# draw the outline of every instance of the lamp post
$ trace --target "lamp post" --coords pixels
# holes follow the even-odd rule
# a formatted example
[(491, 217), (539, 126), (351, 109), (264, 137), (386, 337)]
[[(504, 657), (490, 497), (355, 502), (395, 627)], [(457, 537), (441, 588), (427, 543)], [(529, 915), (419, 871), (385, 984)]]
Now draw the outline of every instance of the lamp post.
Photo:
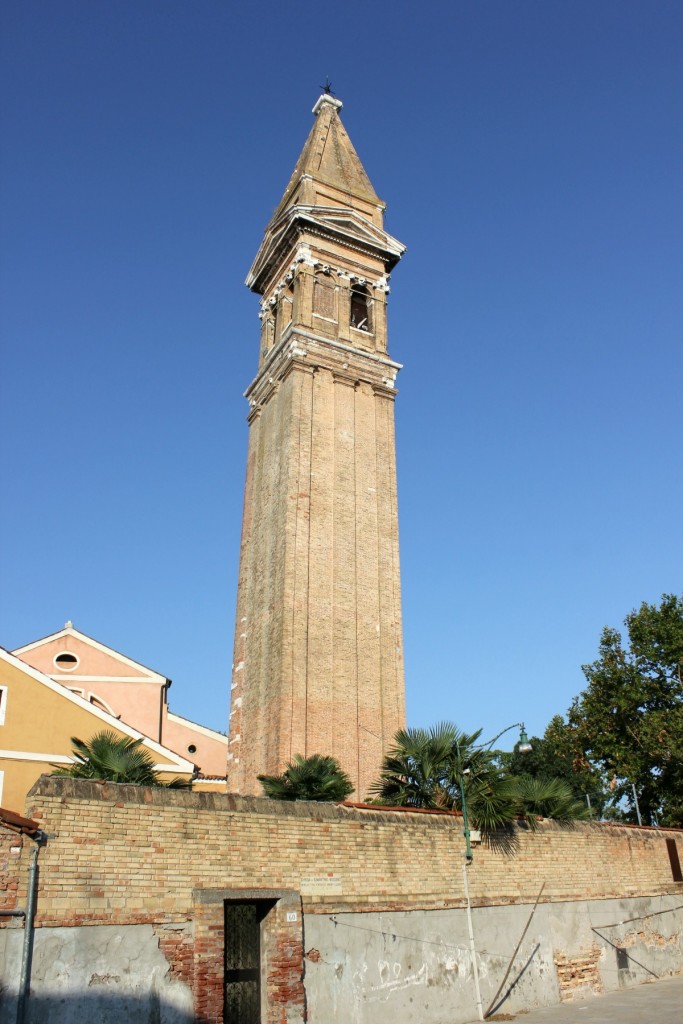
[[(466, 857), (462, 867), (464, 891), (465, 896), (470, 952), (476, 998), (477, 1011), (479, 1020), (484, 1021), (484, 1016), (473, 927), (471, 905), (468, 880), (468, 869), (473, 860), (465, 786), (465, 775), (470, 773), (470, 767), (461, 767), (459, 773), (459, 782), (461, 797), (461, 805), (466, 848)], [(502, 730), (490, 740), (473, 748), (475, 750), (489, 749), (496, 740), (506, 732), (516, 728), (520, 728), (519, 751), (525, 753), (533, 750), (525, 730), (524, 723), (515, 723)], [(459, 739), (455, 740), (458, 757), (461, 764), (461, 753)]]
[[(473, 856), (468, 812), (465, 789), (465, 775), (470, 774), (470, 768), (461, 768), (459, 775), (459, 782), (461, 798), (461, 805), (466, 848), (466, 865), (472, 864)], [(520, 728), (519, 753), (528, 753), (533, 749), (529, 742), (524, 723), (520, 722), (512, 724), (502, 730), (490, 740), (473, 748), (475, 750), (490, 749), (494, 742), (507, 732), (515, 728)], [(461, 755), (459, 742), (456, 737), (456, 744), (459, 760)]]

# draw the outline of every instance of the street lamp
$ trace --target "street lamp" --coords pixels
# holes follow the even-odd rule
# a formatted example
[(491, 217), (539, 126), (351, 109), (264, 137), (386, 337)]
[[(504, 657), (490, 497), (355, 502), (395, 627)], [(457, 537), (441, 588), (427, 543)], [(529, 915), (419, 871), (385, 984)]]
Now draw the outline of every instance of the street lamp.
[(520, 727), (520, 736), (518, 749), (520, 753), (528, 753), (533, 749), (525, 730), (524, 723), (519, 723)]
[[(464, 832), (466, 845), (466, 857), (462, 867), (470, 952), (478, 1016), (481, 1021), (485, 1019), (484, 1015), (478, 969), (473, 927), (468, 878), (468, 869), (473, 860), (467, 804), (465, 790), (465, 775), (470, 774), (471, 768), (465, 767), (459, 770), (459, 781)], [(474, 750), (490, 749), (494, 742), (507, 731), (516, 728), (520, 729), (519, 744), (518, 748), (520, 753), (527, 753), (532, 750), (525, 728), (524, 723), (515, 723), (502, 730), (490, 740), (471, 749)], [(459, 763), (461, 763), (461, 754), (459, 741), (457, 736), (455, 740)]]
[[(466, 865), (471, 864), (473, 857), (467, 805), (465, 790), (465, 775), (470, 774), (470, 767), (460, 769), (459, 780), (464, 831), (466, 846)], [(502, 730), (490, 740), (473, 748), (473, 750), (490, 749), (494, 742), (507, 732), (515, 728), (520, 728), (519, 744), (518, 749), (520, 753), (529, 753), (532, 749), (523, 722), (512, 724)], [(460, 746), (457, 737), (455, 741), (459, 759), (460, 759)]]

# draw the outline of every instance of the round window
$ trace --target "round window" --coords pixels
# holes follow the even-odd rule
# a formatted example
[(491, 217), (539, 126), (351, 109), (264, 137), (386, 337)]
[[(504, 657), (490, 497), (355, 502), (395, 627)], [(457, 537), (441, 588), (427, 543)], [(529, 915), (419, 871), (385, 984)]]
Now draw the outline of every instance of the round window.
[(61, 652), (55, 656), (53, 660), (55, 667), (62, 671), (73, 671), (79, 666), (79, 658), (71, 652)]
[(187, 751), (191, 754), (195, 754), (197, 749), (195, 744), (191, 744), (187, 747)]

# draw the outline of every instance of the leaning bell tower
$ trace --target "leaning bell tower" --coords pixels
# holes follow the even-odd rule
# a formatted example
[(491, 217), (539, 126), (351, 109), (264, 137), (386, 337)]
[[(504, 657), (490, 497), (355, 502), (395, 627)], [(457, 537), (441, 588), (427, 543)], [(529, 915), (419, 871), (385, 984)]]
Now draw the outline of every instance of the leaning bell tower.
[(262, 297), (259, 371), (245, 393), (249, 403), (249, 439), (239, 574), (228, 757), (229, 787), (238, 793), (261, 793), (257, 775), (278, 773), (295, 754), (332, 754), (354, 781), (356, 799), (364, 799), (396, 731), (405, 724), (394, 422), (395, 381), (400, 365), (388, 356), (386, 311), (389, 274), (406, 249), (383, 229), (384, 204), (378, 197), (341, 122), (341, 101), (324, 93), (313, 107), (314, 124), (246, 280), (248, 287)]

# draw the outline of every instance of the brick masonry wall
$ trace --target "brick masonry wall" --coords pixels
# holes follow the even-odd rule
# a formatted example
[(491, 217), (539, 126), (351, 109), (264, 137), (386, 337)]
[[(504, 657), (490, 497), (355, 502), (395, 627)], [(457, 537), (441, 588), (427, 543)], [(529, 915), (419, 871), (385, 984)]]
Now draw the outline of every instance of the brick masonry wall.
[[(20, 866), (22, 862), (22, 853), (24, 845), (31, 843), (22, 836), (10, 829), (0, 826), (0, 910), (7, 911), (17, 909), (17, 892), (20, 880)], [(0, 928), (12, 918), (0, 918)]]
[(251, 419), (238, 596), (230, 728), (229, 782), (240, 794), (260, 793), (257, 774), (280, 772), (295, 754), (325, 753), (337, 757), (353, 781), (357, 799), (365, 798), (379, 771), (383, 753), (405, 721), (393, 392), (366, 378), (369, 368), (346, 352), (339, 366), (292, 364)]
[(570, 1001), (574, 998), (584, 996), (588, 993), (600, 994), (603, 989), (599, 968), (600, 957), (602, 950), (596, 942), (591, 948), (573, 956), (568, 956), (558, 953), (555, 957), (555, 964), (562, 1001)]
[[(292, 1024), (305, 1019), (303, 919), (326, 921), (323, 915), (437, 910), (464, 907), (462, 821), (458, 815), (380, 810), (320, 804), (282, 804), (259, 798), (102, 784), (45, 776), (28, 797), (27, 812), (51, 837), (41, 855), (37, 927), (150, 924), (174, 976), (194, 990), (196, 1021), (218, 1024), (222, 1021), (224, 899), (262, 899), (270, 908), (265, 920), (263, 962), (268, 1024)], [(496, 908), (533, 903), (544, 881), (543, 903), (681, 894), (683, 884), (673, 882), (665, 839), (672, 838), (683, 848), (683, 835), (674, 831), (580, 823), (568, 830), (546, 822), (533, 834), (521, 829), (490, 847), (478, 846), (468, 875), (473, 906)], [(555, 965), (565, 995), (576, 984), (594, 986), (590, 965), (568, 959)], [(20, 906), (25, 902), (27, 851), (18, 859), (4, 856), (8, 879)]]
[[(132, 921), (166, 923), (189, 919), (197, 890), (208, 888), (275, 889), (301, 893), (306, 913), (327, 913), (354, 910), (411, 909), (462, 905), (462, 822), (458, 815), (376, 810), (321, 804), (285, 804), (259, 798), (102, 784), (43, 776), (28, 798), (27, 811), (52, 836), (41, 856), (41, 923)], [(665, 839), (673, 837), (683, 848), (683, 834), (670, 830), (580, 823), (568, 830), (546, 821), (534, 834), (518, 829), (503, 847), (478, 847), (470, 873), (470, 897), (480, 906), (534, 901), (541, 881), (545, 881), (543, 901), (619, 897), (683, 891), (683, 883), (673, 883)]]

